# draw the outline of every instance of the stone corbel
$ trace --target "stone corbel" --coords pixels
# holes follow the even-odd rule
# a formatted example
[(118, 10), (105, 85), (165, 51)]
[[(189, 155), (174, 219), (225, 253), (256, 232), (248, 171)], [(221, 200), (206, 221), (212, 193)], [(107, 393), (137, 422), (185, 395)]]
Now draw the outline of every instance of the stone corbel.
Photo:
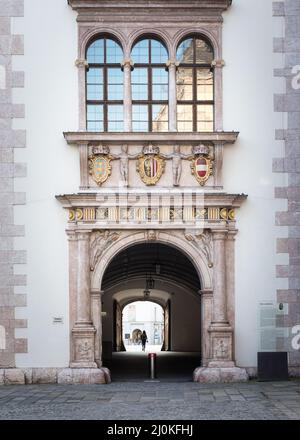
[(219, 68), (223, 68), (225, 66), (225, 62), (222, 58), (221, 60), (213, 60), (211, 64), (211, 67)]
[(121, 63), (121, 67), (123, 71), (125, 67), (129, 66), (131, 69), (131, 71), (134, 70), (134, 62), (130, 59), (124, 59)]
[(75, 62), (75, 66), (79, 68), (87, 68), (87, 69), (89, 68), (89, 64), (88, 64), (87, 60), (83, 59), (77, 59)]

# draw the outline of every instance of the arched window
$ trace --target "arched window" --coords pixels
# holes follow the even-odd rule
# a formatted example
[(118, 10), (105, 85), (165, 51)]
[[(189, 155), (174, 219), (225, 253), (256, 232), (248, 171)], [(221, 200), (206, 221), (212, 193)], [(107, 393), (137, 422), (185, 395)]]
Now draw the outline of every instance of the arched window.
[(88, 47), (87, 54), (87, 61), (89, 65), (86, 75), (87, 113), (87, 130), (101, 132), (105, 131), (118, 132), (123, 131), (123, 73), (121, 69), (121, 63), (123, 59), (123, 52), (118, 43), (111, 39), (105, 37), (96, 40)]
[(177, 73), (177, 126), (179, 132), (193, 132), (191, 131), (205, 132), (214, 130), (214, 76), (211, 64), (214, 58), (213, 49), (211, 45), (204, 39), (197, 37), (192, 37), (182, 41), (177, 50), (177, 59), (180, 63)]
[(157, 132), (161, 132), (168, 131), (168, 73), (166, 69), (166, 63), (168, 59), (168, 53), (163, 44), (156, 40), (151, 38), (141, 40), (133, 47), (131, 57), (134, 64), (134, 69), (131, 76), (132, 88), (132, 125), (133, 131), (144, 132), (150, 131)]

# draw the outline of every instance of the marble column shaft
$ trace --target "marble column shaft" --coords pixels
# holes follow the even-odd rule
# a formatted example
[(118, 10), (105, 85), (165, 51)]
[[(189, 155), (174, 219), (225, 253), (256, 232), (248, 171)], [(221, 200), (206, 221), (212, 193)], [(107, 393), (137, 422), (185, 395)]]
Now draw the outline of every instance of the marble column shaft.
[(214, 281), (213, 300), (213, 324), (228, 324), (227, 315), (226, 287), (226, 252), (225, 243), (227, 232), (225, 231), (217, 231), (213, 233), (214, 255), (214, 273), (213, 277)]

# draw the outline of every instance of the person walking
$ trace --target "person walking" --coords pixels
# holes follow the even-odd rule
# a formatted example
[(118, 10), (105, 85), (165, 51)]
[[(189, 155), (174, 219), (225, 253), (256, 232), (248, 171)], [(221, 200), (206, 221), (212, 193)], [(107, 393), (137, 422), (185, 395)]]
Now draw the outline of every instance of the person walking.
[(145, 351), (146, 343), (147, 341), (148, 343), (147, 335), (145, 331), (146, 330), (144, 330), (141, 336), (142, 346), (142, 351)]

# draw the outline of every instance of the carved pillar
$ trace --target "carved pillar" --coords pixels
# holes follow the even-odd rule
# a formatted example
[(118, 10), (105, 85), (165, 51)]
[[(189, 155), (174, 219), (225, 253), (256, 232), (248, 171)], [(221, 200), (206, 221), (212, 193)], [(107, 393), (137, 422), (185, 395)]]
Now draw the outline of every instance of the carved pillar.
[(226, 248), (225, 244), (227, 237), (227, 230), (213, 230), (214, 258), (213, 285), (213, 303), (212, 322), (209, 329), (210, 337), (210, 354), (211, 362), (209, 362), (209, 366), (214, 367), (219, 367), (234, 366), (233, 360), (233, 351), (232, 347), (233, 343), (232, 333), (232, 329), (229, 324), (227, 316), (226, 269)]
[(166, 63), (169, 73), (169, 131), (172, 132), (176, 132), (177, 130), (177, 103), (176, 80), (176, 70), (179, 64), (178, 62), (171, 60), (170, 60)]
[(95, 361), (98, 367), (102, 367), (102, 301), (103, 291), (99, 291), (91, 290), (91, 310), (92, 322), (96, 330), (95, 337)]
[(78, 67), (78, 75), (79, 97), (79, 130), (86, 130), (86, 71), (89, 67), (88, 62), (84, 59), (77, 59), (74, 66)]
[(201, 296), (201, 364), (204, 368), (208, 364), (210, 357), (210, 348), (209, 333), (209, 329), (212, 319), (212, 310), (213, 292), (210, 290), (200, 290), (199, 292)]
[(80, 190), (85, 190), (89, 188), (89, 183), (88, 162), (88, 145), (86, 144), (80, 144), (79, 148), (80, 160)]
[(212, 63), (212, 67), (214, 67), (214, 71), (215, 93), (215, 131), (222, 131), (223, 129), (223, 103), (222, 98), (223, 94), (222, 87), (222, 68), (223, 68), (225, 64), (223, 60), (214, 60)]
[(223, 189), (223, 180), (222, 176), (223, 160), (224, 147), (223, 142), (215, 142), (214, 147), (214, 164), (215, 162), (214, 168), (215, 166), (214, 173), (214, 183), (215, 189)]
[[(66, 231), (68, 237), (69, 245), (69, 320), (70, 332), (73, 328), (75, 323), (76, 318), (76, 314), (77, 306), (76, 308), (77, 298), (77, 254), (78, 248), (77, 235), (75, 231), (71, 230)], [(70, 359), (72, 359), (72, 340), (70, 346)]]
[[(233, 230), (228, 232), (226, 243), (226, 283), (227, 305), (227, 315), (229, 323), (234, 333), (235, 319), (235, 238), (238, 230)], [(235, 359), (235, 348), (233, 343), (233, 359)]]
[(124, 72), (124, 131), (127, 132), (131, 132), (132, 130), (132, 109), (131, 76), (131, 72), (133, 69), (134, 64), (133, 63), (130, 59), (125, 59), (122, 63), (121, 65)]
[(77, 251), (77, 300), (76, 321), (72, 331), (72, 361), (70, 366), (74, 368), (96, 368), (94, 348), (95, 329), (92, 324), (91, 319), (90, 288), (90, 263), (89, 259), (90, 239), (90, 231), (77, 231), (77, 238), (78, 242)]

